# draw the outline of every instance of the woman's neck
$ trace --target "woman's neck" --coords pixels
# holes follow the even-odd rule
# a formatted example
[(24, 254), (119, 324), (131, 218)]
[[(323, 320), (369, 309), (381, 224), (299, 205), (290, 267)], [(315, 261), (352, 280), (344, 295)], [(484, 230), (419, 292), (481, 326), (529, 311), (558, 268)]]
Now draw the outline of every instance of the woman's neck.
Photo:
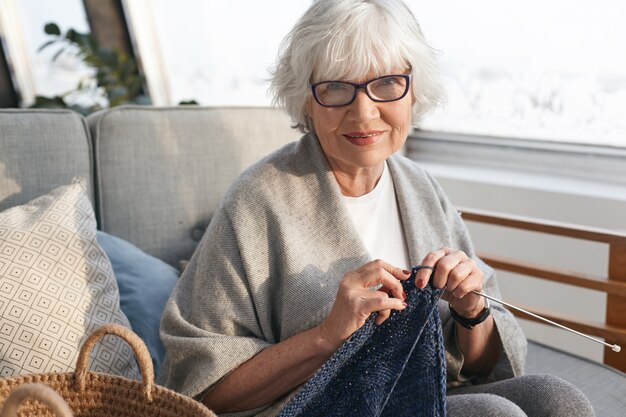
[(372, 191), (376, 186), (382, 175), (384, 167), (384, 162), (379, 165), (374, 167), (359, 168), (347, 170), (336, 166), (335, 168), (331, 162), (331, 169), (338, 184), (342, 195), (350, 197), (358, 197), (366, 194)]

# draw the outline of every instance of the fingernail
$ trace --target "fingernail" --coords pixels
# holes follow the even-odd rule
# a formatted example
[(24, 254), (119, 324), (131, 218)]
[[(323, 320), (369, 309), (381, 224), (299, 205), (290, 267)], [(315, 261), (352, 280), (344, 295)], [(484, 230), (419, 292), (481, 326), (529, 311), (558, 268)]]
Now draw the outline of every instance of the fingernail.
[(406, 302), (402, 302), (403, 306), (406, 307), (407, 307), (408, 304)]
[(424, 287), (424, 285), (425, 285), (423, 280), (421, 279), (419, 280), (418, 281), (418, 286), (420, 289)]
[(406, 291), (405, 293), (403, 290), (403, 299), (404, 301), (407, 297)]
[(403, 274), (408, 275), (412, 274), (411, 273), (410, 271), (406, 270), (402, 270)]

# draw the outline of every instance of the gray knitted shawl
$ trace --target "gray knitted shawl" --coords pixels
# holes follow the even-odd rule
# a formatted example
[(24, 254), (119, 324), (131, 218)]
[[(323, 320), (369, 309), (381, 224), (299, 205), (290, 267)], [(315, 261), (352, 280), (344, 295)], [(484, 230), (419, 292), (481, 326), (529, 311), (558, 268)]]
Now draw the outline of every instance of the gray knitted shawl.
[[(267, 347), (319, 324), (329, 313), (340, 281), (345, 272), (359, 267), (371, 259), (357, 233), (342, 201), (338, 186), (315, 136), (310, 134), (259, 161), (240, 176), (228, 192), (166, 306), (161, 326), (161, 336), (167, 352), (158, 380), (160, 384), (193, 397), (199, 396), (236, 367)], [(412, 160), (394, 154), (387, 160), (395, 188), (411, 262), (416, 265), (430, 251), (446, 246), (463, 250), (474, 258), (475, 252), (463, 222), (435, 180)], [(512, 314), (494, 304), (492, 311), (504, 349), (497, 367), (486, 380), (495, 380), (520, 375), (523, 371), (526, 341)], [(464, 360), (455, 339), (455, 327), (446, 303), (440, 301), (439, 307), (442, 321), (449, 385), (468, 379), (459, 373)], [(287, 396), (268, 407), (232, 414), (238, 416), (274, 416), (291, 397)], [(485, 275), (484, 291), (492, 296), (500, 297), (493, 270), (477, 259)]]

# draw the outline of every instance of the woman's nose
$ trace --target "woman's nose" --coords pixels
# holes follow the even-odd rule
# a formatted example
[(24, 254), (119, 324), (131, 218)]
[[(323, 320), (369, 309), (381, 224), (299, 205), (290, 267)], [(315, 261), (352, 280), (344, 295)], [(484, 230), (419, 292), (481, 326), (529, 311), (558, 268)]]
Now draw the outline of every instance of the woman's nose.
[(379, 117), (378, 108), (378, 103), (377, 103), (370, 99), (364, 89), (358, 90), (354, 101), (350, 105), (349, 114), (352, 120), (360, 122), (367, 121), (374, 119)]

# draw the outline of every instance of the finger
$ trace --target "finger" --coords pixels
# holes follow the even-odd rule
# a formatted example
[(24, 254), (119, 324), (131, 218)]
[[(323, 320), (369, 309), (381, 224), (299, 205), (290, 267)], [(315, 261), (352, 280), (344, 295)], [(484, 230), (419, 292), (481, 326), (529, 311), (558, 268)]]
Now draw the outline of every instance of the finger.
[[(451, 249), (445, 247), (438, 250), (430, 252), (424, 257), (420, 264), (422, 266), (433, 268), (436, 266), (440, 259), (446, 256)], [(427, 284), (433, 273), (433, 270), (428, 268), (422, 268), (417, 272), (415, 282), (416, 287), (420, 288), (424, 288)]]
[(460, 283), (458, 284), (454, 290), (450, 290), (453, 296), (458, 299), (462, 299), (464, 297), (469, 293), (474, 290), (478, 291), (482, 291), (482, 272), (478, 268), (471, 270), (470, 274)]
[(462, 262), (469, 259), (466, 254), (462, 251), (451, 251), (438, 261), (434, 274), (433, 278), (433, 286), (436, 288), (442, 288), (447, 285), (451, 271), (456, 267)]
[(449, 273), (446, 281), (447, 290), (453, 293), (461, 283), (462, 283), (471, 275), (474, 270), (475, 264), (470, 258), (462, 261), (455, 266), (453, 268)]
[(368, 288), (373, 286), (380, 285), (388, 290), (394, 297), (402, 300), (406, 298), (403, 287), (399, 280), (386, 269), (387, 264), (382, 261), (371, 264), (371, 266), (360, 274), (361, 285)]
[(380, 312), (379, 310), (377, 317), (376, 316), (375, 323), (376, 325), (380, 325), (390, 317), (391, 310), (381, 310)]
[(402, 300), (406, 300), (407, 296), (402, 285), (400, 281), (399, 281), (394, 277), (386, 273), (382, 273), (381, 278), (380, 276), (382, 287), (380, 288), (384, 288), (388, 290), (390, 295), (391, 295), (397, 299)]
[(395, 310), (403, 310), (407, 305), (405, 302), (397, 298), (392, 298), (381, 292), (371, 292), (370, 290), (370, 294), (363, 294), (364, 306), (368, 313), (377, 312), (394, 309)]
[[(381, 291), (392, 297), (394, 296), (392, 290), (384, 286), (382, 286), (377, 290), (380, 291)], [(405, 293), (404, 288), (402, 288), (402, 296), (399, 298), (402, 300), (406, 300), (407, 296), (406, 291)]]
[(365, 265), (364, 264), (365, 269), (373, 268), (375, 269), (382, 268), (397, 279), (400, 280), (407, 280), (410, 276), (411, 272), (392, 265), (380, 259), (375, 259), (377, 260), (372, 261)]
[(390, 296), (393, 296), (391, 289), (388, 288), (384, 286), (380, 286), (382, 287), (378, 288), (378, 291), (381, 291), (385, 293)]

